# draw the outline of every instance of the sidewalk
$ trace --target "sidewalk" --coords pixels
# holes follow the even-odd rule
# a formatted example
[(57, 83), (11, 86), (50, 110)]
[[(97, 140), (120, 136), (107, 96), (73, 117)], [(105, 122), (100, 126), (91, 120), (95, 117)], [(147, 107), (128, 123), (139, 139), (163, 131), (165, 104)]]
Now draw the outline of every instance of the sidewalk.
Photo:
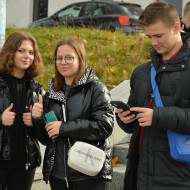
[(50, 185), (45, 183), (46, 182), (42, 179), (42, 177), (43, 179), (42, 174), (41, 168), (37, 168), (36, 171), (34, 181), (32, 187), (32, 189), (30, 190), (50, 190)]

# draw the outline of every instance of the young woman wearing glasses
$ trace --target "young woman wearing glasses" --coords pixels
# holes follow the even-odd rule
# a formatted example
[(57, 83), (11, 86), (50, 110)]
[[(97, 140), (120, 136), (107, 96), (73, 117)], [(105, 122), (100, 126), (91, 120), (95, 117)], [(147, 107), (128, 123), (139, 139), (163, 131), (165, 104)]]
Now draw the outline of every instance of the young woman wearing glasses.
[[(87, 67), (86, 60), (86, 54), (84, 46), (79, 39), (72, 37), (66, 37), (57, 44), (54, 55), (55, 69), (55, 77), (50, 80), (49, 84), (49, 88), (43, 100), (41, 96), (39, 97), (40, 101), (34, 105), (32, 112), (36, 129), (38, 129), (40, 133), (46, 134), (43, 139), (39, 139), (43, 144), (47, 145), (44, 161), (43, 172), (44, 178), (46, 182), (50, 181), (51, 189), (56, 190), (109, 190), (110, 182), (112, 173), (112, 169), (110, 155), (111, 151), (108, 139), (107, 138), (111, 135), (113, 127), (113, 109), (110, 103), (110, 94), (106, 86), (94, 75), (92, 67)], [(91, 177), (70, 168), (67, 163), (69, 144), (74, 145), (72, 144), (78, 140), (90, 143), (104, 150), (106, 154), (104, 166), (97, 176)], [(58, 120), (49, 123), (45, 125), (42, 120), (43, 114), (53, 110), (54, 111)], [(58, 138), (51, 138), (57, 134)], [(65, 111), (65, 117), (63, 109)]]

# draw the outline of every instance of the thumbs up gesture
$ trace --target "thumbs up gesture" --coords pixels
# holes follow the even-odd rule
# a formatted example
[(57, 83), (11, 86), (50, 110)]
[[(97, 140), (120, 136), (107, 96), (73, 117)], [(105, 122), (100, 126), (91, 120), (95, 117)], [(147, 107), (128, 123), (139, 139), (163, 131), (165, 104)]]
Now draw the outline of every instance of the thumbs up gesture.
[(32, 117), (34, 118), (38, 118), (42, 115), (43, 109), (43, 98), (41, 94), (39, 94), (39, 102), (38, 102), (33, 105), (32, 112)]
[(5, 110), (2, 114), (2, 124), (5, 126), (9, 126), (13, 125), (16, 113), (15, 115), (15, 112), (12, 112), (11, 110), (13, 107), (13, 103), (11, 103), (11, 105), (6, 109)]
[(25, 125), (32, 127), (33, 126), (31, 114), (32, 110), (32, 106), (30, 106), (30, 112), (23, 113), (23, 121)]

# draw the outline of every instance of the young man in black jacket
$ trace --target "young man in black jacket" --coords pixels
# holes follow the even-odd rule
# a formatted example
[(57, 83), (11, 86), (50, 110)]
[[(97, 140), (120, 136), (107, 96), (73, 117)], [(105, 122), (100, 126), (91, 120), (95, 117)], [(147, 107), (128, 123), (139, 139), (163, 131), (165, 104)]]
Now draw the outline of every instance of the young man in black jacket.
[[(140, 26), (144, 27), (145, 32), (153, 48), (151, 55), (151, 61), (137, 67), (132, 74), (130, 82), (131, 90), (128, 103), (132, 108), (128, 111), (123, 112), (121, 109), (117, 109), (117, 120), (120, 127), (127, 133), (132, 133), (128, 155), (127, 167), (125, 175), (124, 186), (124, 190), (175, 190), (190, 189), (190, 164), (186, 164), (172, 159), (168, 143), (167, 133), (167, 129), (177, 132), (186, 134), (190, 134), (190, 90), (189, 86), (190, 82), (190, 34), (180, 32), (180, 19), (176, 9), (171, 4), (164, 2), (155, 2), (147, 6), (140, 16), (138, 21)], [(150, 73), (151, 69), (151, 62), (156, 70), (156, 81), (164, 107), (156, 107), (154, 99), (151, 95), (153, 91), (152, 90)], [(129, 114), (133, 111), (140, 112), (136, 116)]]

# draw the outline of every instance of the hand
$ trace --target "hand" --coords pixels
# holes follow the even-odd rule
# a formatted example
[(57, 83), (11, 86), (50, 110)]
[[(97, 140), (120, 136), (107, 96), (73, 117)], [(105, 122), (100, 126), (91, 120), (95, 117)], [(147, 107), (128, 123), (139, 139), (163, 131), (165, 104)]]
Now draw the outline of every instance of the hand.
[(48, 122), (50, 123), (46, 124), (45, 128), (47, 132), (49, 137), (51, 137), (55, 135), (59, 135), (59, 131), (62, 121), (55, 121), (51, 122)]
[(32, 110), (32, 117), (34, 118), (38, 118), (42, 115), (43, 109), (43, 98), (41, 94), (39, 94), (39, 102), (34, 104)]
[(116, 113), (118, 113), (118, 116), (123, 123), (128, 124), (126, 123), (130, 123), (134, 121), (135, 121), (136, 118), (135, 115), (136, 114), (128, 115), (132, 113), (129, 111), (127, 111), (123, 112), (123, 109), (116, 109)]
[(9, 126), (13, 125), (15, 119), (16, 113), (11, 111), (11, 110), (13, 107), (13, 103), (11, 103), (11, 105), (6, 109), (5, 110), (2, 114), (2, 124), (5, 126)]
[(139, 125), (142, 127), (151, 126), (152, 124), (153, 113), (153, 109), (148, 108), (134, 107), (129, 109), (131, 110), (129, 111), (134, 111), (139, 112), (141, 113), (137, 114), (136, 119), (138, 119)]
[(23, 114), (23, 120), (24, 124), (28, 126), (33, 127), (32, 119), (31, 114), (32, 110), (32, 106), (30, 106), (30, 112), (24, 113)]

